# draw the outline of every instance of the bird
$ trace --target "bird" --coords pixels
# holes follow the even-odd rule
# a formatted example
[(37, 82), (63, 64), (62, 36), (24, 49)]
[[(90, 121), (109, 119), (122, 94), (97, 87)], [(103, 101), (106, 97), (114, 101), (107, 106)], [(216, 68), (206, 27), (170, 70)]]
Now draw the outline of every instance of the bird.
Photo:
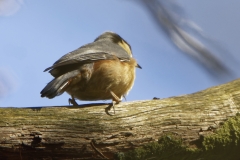
[(132, 50), (130, 44), (119, 35), (116, 33), (108, 31), (99, 36), (91, 43), (86, 44), (75, 50), (66, 54), (59, 59), (51, 66), (45, 69), (44, 72), (48, 71), (55, 78), (47, 84), (40, 93), (42, 97), (46, 97), (50, 99), (60, 95), (66, 91), (71, 97), (68, 102), (76, 107), (78, 105), (75, 99), (86, 101), (108, 100), (112, 100), (112, 102), (108, 108), (109, 111), (114, 105), (114, 101), (116, 105), (121, 102), (123, 97), (125, 97), (132, 88), (136, 77), (136, 68), (142, 68), (133, 57)]

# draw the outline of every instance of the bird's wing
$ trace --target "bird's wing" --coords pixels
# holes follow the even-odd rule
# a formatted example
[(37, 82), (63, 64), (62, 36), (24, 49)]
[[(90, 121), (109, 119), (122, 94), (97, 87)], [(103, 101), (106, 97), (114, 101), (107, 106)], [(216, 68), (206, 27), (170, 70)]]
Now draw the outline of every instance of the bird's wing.
[(60, 66), (72, 64), (81, 63), (93, 62), (97, 60), (115, 59), (116, 57), (121, 60), (124, 61), (129, 61), (131, 57), (130, 56), (121, 46), (112, 42), (108, 41), (95, 41), (97, 42), (90, 43), (79, 48), (63, 56), (58, 60), (50, 67), (46, 68), (44, 71), (50, 70)]

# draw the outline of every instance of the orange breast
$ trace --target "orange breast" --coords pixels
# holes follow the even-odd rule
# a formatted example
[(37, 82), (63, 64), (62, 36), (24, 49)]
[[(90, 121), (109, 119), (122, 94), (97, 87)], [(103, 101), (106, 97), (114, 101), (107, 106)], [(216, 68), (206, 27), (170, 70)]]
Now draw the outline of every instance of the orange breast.
[(84, 84), (84, 87), (82, 87), (83, 83), (82, 85), (80, 81), (75, 87), (71, 87), (72, 89), (67, 91), (69, 94), (81, 100), (101, 100), (112, 99), (110, 92), (110, 91), (114, 92), (120, 99), (123, 95), (126, 95), (132, 87), (134, 83), (135, 77), (135, 68), (137, 64), (135, 60), (136, 59), (131, 58), (131, 60), (127, 62), (123, 62), (117, 59), (113, 60), (100, 60), (94, 63), (93, 71), (91, 77), (88, 82)]

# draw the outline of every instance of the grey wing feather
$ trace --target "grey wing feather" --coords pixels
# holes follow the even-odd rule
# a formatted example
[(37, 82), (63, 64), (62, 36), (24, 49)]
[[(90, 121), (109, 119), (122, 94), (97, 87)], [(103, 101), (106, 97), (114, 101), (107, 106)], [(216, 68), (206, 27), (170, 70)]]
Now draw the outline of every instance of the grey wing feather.
[(46, 71), (60, 66), (77, 63), (92, 62), (98, 60), (114, 59), (116, 57), (123, 61), (128, 61), (130, 60), (130, 56), (129, 55), (122, 47), (117, 44), (107, 41), (97, 41), (83, 46), (63, 56), (50, 67), (47, 68), (43, 71)]

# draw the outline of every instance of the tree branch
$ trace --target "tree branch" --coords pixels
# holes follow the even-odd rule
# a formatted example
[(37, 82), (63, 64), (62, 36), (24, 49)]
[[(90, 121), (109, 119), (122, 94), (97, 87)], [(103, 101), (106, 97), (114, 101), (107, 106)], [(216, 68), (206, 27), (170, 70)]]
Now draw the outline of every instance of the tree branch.
[(171, 133), (180, 136), (186, 144), (190, 144), (194, 147), (198, 147), (197, 142), (200, 135), (204, 136), (210, 134), (223, 122), (229, 117), (234, 116), (240, 111), (240, 79), (228, 83), (192, 94), (158, 100), (150, 100), (122, 103), (115, 106), (116, 115), (111, 116), (107, 115), (104, 110), (108, 105), (106, 104), (94, 104), (82, 105), (78, 107), (65, 106), (57, 107), (10, 108), (0, 108), (0, 159), (24, 159), (41, 158), (62, 159), (82, 158), (97, 159), (112, 159), (115, 153), (128, 151), (141, 146), (150, 142), (154, 142), (167, 133)]

